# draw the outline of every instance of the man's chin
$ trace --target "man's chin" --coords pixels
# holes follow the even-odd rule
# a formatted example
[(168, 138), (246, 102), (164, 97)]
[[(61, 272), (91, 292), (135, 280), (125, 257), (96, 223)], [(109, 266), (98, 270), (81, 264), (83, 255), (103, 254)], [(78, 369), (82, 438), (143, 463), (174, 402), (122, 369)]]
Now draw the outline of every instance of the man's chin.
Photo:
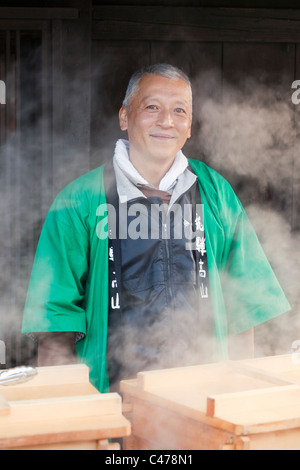
[(177, 152), (173, 153), (159, 152), (155, 153), (153, 153), (152, 156), (151, 155), (153, 161), (162, 162), (160, 163), (165, 163), (170, 162), (168, 163), (172, 164), (175, 158)]
[(181, 150), (174, 146), (167, 145), (163, 143), (163, 144), (152, 146), (151, 151), (151, 155), (152, 155), (154, 159), (165, 161), (171, 161), (175, 159), (176, 154)]

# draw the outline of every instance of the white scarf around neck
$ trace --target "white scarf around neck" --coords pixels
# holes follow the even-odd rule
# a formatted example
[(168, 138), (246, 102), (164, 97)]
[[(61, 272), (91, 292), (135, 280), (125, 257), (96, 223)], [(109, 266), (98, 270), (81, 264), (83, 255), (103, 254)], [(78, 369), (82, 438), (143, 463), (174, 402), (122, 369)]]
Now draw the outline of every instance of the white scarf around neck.
[[(114, 156), (114, 160), (115, 162), (126, 176), (136, 185), (140, 184), (145, 185), (152, 186), (139, 173), (133, 165), (130, 160), (129, 155), (129, 143), (127, 140), (119, 139), (116, 144)], [(178, 178), (186, 169), (188, 165), (187, 159), (181, 151), (176, 154), (174, 162), (172, 166), (165, 175), (160, 182), (159, 186), (159, 190), (166, 191), (170, 191), (175, 184)]]

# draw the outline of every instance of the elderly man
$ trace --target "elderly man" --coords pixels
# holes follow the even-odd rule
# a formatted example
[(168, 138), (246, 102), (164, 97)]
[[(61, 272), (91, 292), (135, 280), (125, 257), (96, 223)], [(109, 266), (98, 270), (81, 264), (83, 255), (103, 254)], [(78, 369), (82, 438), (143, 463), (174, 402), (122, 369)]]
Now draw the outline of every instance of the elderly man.
[(253, 327), (287, 311), (290, 307), (264, 254), (246, 214), (229, 184), (216, 172), (200, 161), (187, 159), (181, 150), (191, 134), (192, 114), (192, 94), (190, 81), (183, 72), (170, 65), (158, 64), (138, 71), (131, 78), (119, 117), (121, 130), (128, 132), (128, 140), (118, 140), (112, 161), (84, 175), (66, 187), (56, 198), (45, 221), (37, 250), (24, 313), (23, 332), (33, 334), (39, 342), (39, 365), (59, 364), (80, 360), (89, 364), (91, 381), (102, 391), (112, 389), (123, 378), (133, 377), (140, 370), (178, 366), (214, 361), (229, 357), (238, 358), (253, 355)]

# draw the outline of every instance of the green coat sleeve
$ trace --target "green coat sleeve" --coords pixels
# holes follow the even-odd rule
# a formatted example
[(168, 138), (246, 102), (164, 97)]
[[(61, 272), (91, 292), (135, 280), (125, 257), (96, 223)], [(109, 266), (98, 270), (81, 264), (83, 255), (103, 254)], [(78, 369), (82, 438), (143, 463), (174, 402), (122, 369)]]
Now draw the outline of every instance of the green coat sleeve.
[(230, 334), (237, 334), (258, 325), (290, 310), (290, 306), (258, 239), (251, 223), (236, 197), (230, 203), (240, 208), (233, 220), (233, 226), (229, 229), (227, 246), (223, 256), (225, 261), (222, 276), (223, 293), (228, 316), (228, 330)]
[(254, 327), (290, 310), (290, 306), (273, 270), (265, 254), (254, 229), (241, 203), (229, 183), (219, 175), (213, 173), (214, 182), (216, 189), (216, 202), (218, 223), (222, 228), (223, 234), (216, 244), (216, 250), (223, 295), (227, 316), (227, 324), (228, 334), (237, 334)]
[(36, 253), (30, 281), (23, 319), (23, 332), (40, 332), (73, 331), (86, 334), (86, 324), (85, 311), (82, 306), (88, 270), (89, 236), (82, 209), (82, 202), (62, 192), (56, 199), (50, 209), (42, 230)]
[(108, 383), (106, 363), (106, 346), (107, 332), (109, 279), (108, 272), (108, 240), (98, 238), (97, 231), (106, 221), (105, 216), (98, 215), (98, 207), (106, 206), (106, 201), (103, 180), (104, 165), (80, 177), (68, 185), (56, 198), (49, 211), (42, 230), (35, 257), (23, 317), (22, 333), (73, 331), (84, 335), (76, 345), (76, 351), (79, 359), (89, 367), (91, 381), (101, 392), (108, 391)]
[(219, 344), (225, 344), (223, 351), (227, 348), (226, 343), (228, 335), (235, 335), (252, 328), (290, 310), (290, 305), (265, 254), (249, 219), (237, 196), (228, 182), (219, 174), (200, 161), (190, 160), (191, 165), (198, 177), (204, 211), (204, 220), (209, 270), (209, 278), (214, 309), (215, 331)]

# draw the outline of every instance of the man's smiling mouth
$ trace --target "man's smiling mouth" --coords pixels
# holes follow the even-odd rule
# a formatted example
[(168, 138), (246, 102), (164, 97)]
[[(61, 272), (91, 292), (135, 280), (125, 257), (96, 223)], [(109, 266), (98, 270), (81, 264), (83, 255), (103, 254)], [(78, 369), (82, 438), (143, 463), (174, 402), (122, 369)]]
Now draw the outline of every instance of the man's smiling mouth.
[(174, 137), (169, 135), (159, 134), (150, 134), (151, 137), (162, 140), (170, 140), (174, 139)]

